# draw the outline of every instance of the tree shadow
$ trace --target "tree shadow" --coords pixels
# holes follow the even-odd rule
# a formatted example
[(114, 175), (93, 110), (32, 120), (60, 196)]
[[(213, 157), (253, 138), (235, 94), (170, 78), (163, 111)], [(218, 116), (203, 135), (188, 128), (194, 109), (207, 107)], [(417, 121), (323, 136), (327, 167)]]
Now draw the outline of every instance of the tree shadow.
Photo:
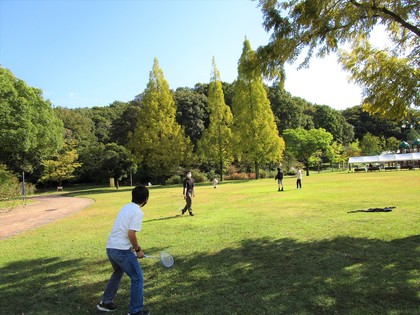
[(147, 295), (165, 303), (154, 303), (149, 307), (157, 314), (347, 314), (418, 314), (418, 272), (419, 260), (416, 248), (420, 242), (420, 235), (398, 240), (388, 241), (342, 237), (330, 240), (307, 242), (298, 242), (292, 239), (271, 240), (267, 239), (246, 239), (236, 248), (228, 248), (213, 254), (201, 254), (185, 259), (175, 257), (176, 271), (168, 275), (169, 280), (164, 287), (157, 280), (150, 283), (145, 291)]
[[(420, 236), (412, 236), (406, 238), (388, 241), (347, 237), (343, 237), (327, 240), (301, 242), (288, 238), (273, 240), (268, 238), (246, 239), (236, 246), (212, 253), (197, 253), (184, 257), (177, 256), (174, 251), (175, 265), (172, 269), (164, 269), (158, 260), (141, 260), (145, 278), (145, 303), (155, 315), (190, 314), (387, 314), (418, 314), (419, 297), (419, 261), (418, 248)], [(82, 258), (65, 260), (61, 257), (44, 258), (27, 260), (23, 258), (0, 267), (0, 314), (96, 314), (95, 306), (101, 296), (111, 272), (110, 265), (105, 256), (95, 260)], [(116, 300), (121, 308), (113, 314), (126, 314), (128, 310), (130, 280), (125, 276)], [(157, 252), (158, 248), (150, 248), (150, 253)]]
[(83, 266), (83, 259), (63, 260), (57, 256), (52, 258), (45, 258), (28, 260), (24, 259), (12, 262), (0, 269), (0, 282), (1, 292), (0, 296), (1, 314), (45, 314), (62, 313), (63, 305), (68, 305), (69, 309), (73, 308), (76, 314), (80, 308), (75, 301), (81, 301), (82, 297), (80, 289), (74, 282), (75, 273)]

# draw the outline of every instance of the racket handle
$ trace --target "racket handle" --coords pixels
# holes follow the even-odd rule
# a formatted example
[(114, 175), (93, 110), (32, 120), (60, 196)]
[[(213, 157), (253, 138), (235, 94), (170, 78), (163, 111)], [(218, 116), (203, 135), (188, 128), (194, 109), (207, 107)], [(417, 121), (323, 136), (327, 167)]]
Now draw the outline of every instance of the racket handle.
[(144, 256), (142, 257), (147, 258), (160, 258), (160, 256), (152, 256), (144, 254)]

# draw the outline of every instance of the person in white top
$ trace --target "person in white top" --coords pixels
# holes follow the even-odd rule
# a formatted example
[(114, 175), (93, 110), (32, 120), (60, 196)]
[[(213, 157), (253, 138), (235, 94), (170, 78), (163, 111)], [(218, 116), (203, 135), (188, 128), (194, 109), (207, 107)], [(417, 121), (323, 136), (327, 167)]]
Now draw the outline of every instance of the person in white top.
[(212, 179), (213, 187), (216, 188), (217, 188), (218, 180), (215, 178)]
[(300, 168), (298, 166), (297, 169), (297, 175), (296, 173), (297, 178), (296, 185), (297, 185), (297, 189), (301, 189), (302, 187), (302, 182), (301, 184), (302, 178), (302, 172)]
[(141, 231), (144, 214), (141, 207), (145, 206), (149, 197), (149, 191), (145, 186), (141, 185), (136, 187), (132, 191), (132, 202), (122, 207), (116, 218), (108, 238), (106, 246), (106, 252), (113, 269), (113, 272), (108, 282), (101, 301), (97, 305), (97, 309), (104, 312), (111, 312), (117, 310), (117, 306), (113, 303), (120, 285), (123, 274), (125, 273), (131, 278), (130, 315), (146, 315), (151, 313), (144, 309), (143, 278), (143, 273), (140, 265), (137, 259), (143, 258), (144, 254), (138, 242), (136, 233)]

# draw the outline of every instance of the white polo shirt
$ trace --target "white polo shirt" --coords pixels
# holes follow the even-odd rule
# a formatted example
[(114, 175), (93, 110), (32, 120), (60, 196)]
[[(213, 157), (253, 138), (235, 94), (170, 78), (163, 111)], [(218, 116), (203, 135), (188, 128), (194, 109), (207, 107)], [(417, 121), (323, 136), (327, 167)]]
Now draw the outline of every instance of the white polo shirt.
[(122, 250), (126, 250), (131, 249), (132, 245), (128, 237), (128, 231), (133, 230), (138, 232), (141, 231), (142, 224), (142, 220), (144, 215), (140, 206), (132, 202), (122, 207), (116, 218), (107, 242), (106, 248), (109, 248)]

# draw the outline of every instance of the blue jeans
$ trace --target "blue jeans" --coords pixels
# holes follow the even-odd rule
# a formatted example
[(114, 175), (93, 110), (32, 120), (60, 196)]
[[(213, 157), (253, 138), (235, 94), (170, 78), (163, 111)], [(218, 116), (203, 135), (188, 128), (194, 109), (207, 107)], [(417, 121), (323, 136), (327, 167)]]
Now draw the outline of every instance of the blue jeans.
[(143, 273), (139, 263), (134, 253), (130, 250), (125, 250), (111, 249), (107, 248), (106, 251), (110, 262), (114, 270), (108, 282), (102, 299), (105, 303), (109, 303), (113, 302), (119, 288), (124, 272), (131, 278), (131, 292), (129, 309), (130, 307), (130, 313), (135, 313), (141, 311), (144, 306), (143, 283)]

